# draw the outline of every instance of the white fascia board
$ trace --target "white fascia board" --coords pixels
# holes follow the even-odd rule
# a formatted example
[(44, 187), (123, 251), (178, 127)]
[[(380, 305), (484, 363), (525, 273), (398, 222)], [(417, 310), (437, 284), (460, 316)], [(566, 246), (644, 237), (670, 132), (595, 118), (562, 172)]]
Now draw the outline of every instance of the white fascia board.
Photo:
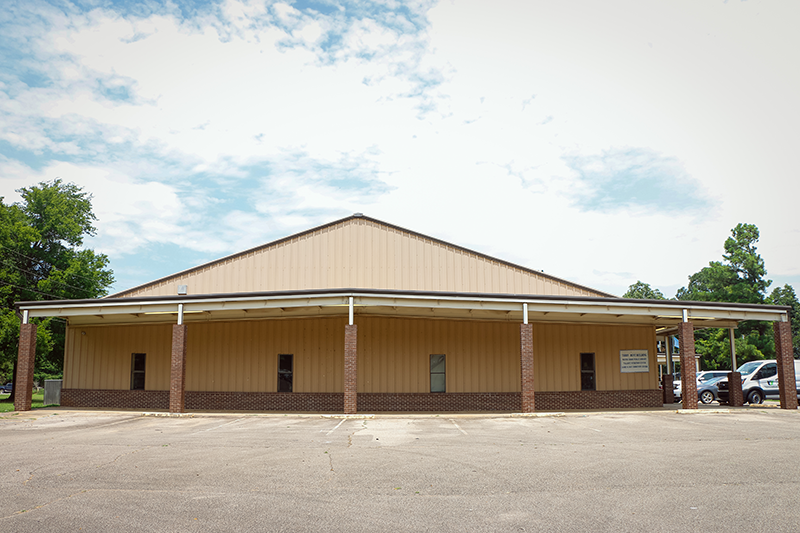
[(349, 297), (353, 297), (355, 307), (411, 307), (433, 309), (437, 308), (502, 311), (522, 313), (523, 304), (527, 304), (530, 316), (542, 313), (562, 314), (650, 316), (654, 318), (677, 318), (685, 307), (689, 312), (689, 319), (706, 319), (779, 321), (786, 313), (772, 309), (744, 308), (734, 305), (711, 306), (700, 303), (688, 305), (667, 305), (621, 301), (610, 299), (602, 301), (559, 300), (528, 298), (509, 298), (471, 295), (459, 296), (455, 295), (395, 294), (365, 293), (354, 291), (350, 292), (294, 295), (227, 296), (185, 299), (170, 297), (166, 300), (139, 301), (134, 302), (107, 300), (100, 300), (70, 304), (60, 303), (20, 306), (20, 310), (28, 310), (31, 317), (158, 313), (177, 313), (178, 305), (183, 303), (185, 312), (321, 306), (347, 306)]
[(368, 306), (383, 306), (494, 310), (522, 312), (522, 304), (528, 304), (528, 313), (549, 313), (625, 315), (663, 317), (679, 317), (683, 308), (689, 309), (689, 319), (701, 319), (755, 320), (778, 321), (784, 313), (770, 309), (763, 310), (750, 308), (744, 309), (734, 306), (711, 306), (705, 305), (667, 306), (639, 303), (607, 301), (601, 302), (589, 302), (573, 300), (553, 301), (549, 300), (497, 298), (488, 297), (482, 298), (427, 295), (379, 295), (354, 293), (357, 305)]
[(283, 308), (331, 306), (347, 306), (347, 297), (325, 295), (318, 297), (254, 299), (242, 300), (233, 300), (227, 299), (219, 301), (193, 301), (184, 303), (184, 310), (199, 311), (238, 310), (245, 310), (275, 308)]
[(83, 316), (117, 314), (130, 314), (132, 315), (150, 313), (178, 313), (178, 308), (177, 304), (167, 303), (162, 302), (149, 305), (130, 304), (111, 307), (97, 304), (90, 305), (60, 306), (43, 306), (31, 307), (29, 311), (29, 316), (36, 317), (54, 317)]
[(347, 305), (346, 297), (326, 294), (318, 296), (288, 297), (265, 297), (217, 298), (182, 300), (177, 299), (166, 302), (161, 301), (143, 302), (119, 302), (107, 303), (103, 301), (70, 305), (59, 304), (30, 306), (21, 306), (21, 309), (29, 309), (29, 316), (39, 317), (56, 316), (74, 316), (128, 314), (177, 313), (179, 304), (183, 304), (185, 313), (201, 311), (240, 310), (293, 307), (330, 306)]

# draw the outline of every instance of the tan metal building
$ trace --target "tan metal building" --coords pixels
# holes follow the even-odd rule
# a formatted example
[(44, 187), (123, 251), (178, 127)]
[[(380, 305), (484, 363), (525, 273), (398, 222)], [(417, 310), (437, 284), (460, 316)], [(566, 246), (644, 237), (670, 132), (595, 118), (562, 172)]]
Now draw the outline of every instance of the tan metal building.
[[(97, 300), (22, 302), (17, 306), (23, 318), (18, 375), (18, 409), (29, 408), (35, 333), (29, 317), (58, 316), (68, 320), (62, 405), (72, 406), (183, 410), (204, 409), (336, 412), (379, 411), (511, 411), (662, 406), (656, 357), (656, 339), (673, 334), (681, 335), (682, 356), (694, 361), (693, 327), (734, 327), (740, 320), (770, 320), (776, 323), (776, 339), (789, 364), (781, 365), (781, 379), (794, 383), (790, 332), (787, 348), (788, 307), (622, 299), (358, 214)], [(686, 390), (684, 407), (696, 407), (696, 391)], [(794, 394), (781, 396), (786, 407), (797, 406)]]

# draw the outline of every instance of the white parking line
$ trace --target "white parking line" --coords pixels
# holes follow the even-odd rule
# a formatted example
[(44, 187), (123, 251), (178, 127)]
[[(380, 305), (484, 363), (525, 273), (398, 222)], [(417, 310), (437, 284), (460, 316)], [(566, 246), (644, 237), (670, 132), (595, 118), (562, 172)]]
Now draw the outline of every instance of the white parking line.
[(467, 432), (458, 425), (453, 419), (449, 419), (452, 424), (461, 432), (465, 435), (467, 435)]
[[(566, 419), (562, 422), (577, 427), (578, 425)], [(603, 431), (595, 428), (587, 427), (586, 429), (597, 432), (601, 432)]]
[(339, 427), (344, 423), (345, 419), (342, 419), (335, 427), (326, 433), (326, 435), (330, 435), (331, 434)]
[(212, 427), (201, 431), (205, 432), (209, 431), (228, 425), (233, 424), (245, 419), (241, 418)]

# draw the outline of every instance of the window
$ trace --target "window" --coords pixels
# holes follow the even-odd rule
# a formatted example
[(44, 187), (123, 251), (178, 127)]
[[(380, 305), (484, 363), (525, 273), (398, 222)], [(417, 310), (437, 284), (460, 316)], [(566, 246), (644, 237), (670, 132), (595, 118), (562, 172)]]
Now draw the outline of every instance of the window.
[(278, 392), (293, 392), (293, 354), (279, 354), (278, 377)]
[(146, 353), (132, 353), (131, 372), (131, 390), (145, 390), (145, 369)]
[(446, 392), (446, 369), (445, 354), (432, 354), (430, 357), (430, 393), (442, 393)]
[(596, 390), (595, 375), (595, 354), (591, 353), (580, 353), (581, 383), (581, 390)]
[(766, 379), (777, 375), (777, 363), (769, 363), (764, 366), (757, 374), (754, 379)]
[(751, 374), (761, 365), (761, 361), (752, 361), (744, 364), (739, 367), (738, 371), (743, 377)]

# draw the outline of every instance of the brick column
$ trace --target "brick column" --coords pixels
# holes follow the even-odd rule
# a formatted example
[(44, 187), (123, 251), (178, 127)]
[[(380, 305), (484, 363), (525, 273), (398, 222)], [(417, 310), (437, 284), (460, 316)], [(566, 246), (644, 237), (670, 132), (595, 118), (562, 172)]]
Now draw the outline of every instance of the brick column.
[(344, 414), (353, 414), (357, 413), (357, 325), (345, 325), (345, 345), (344, 378)]
[(533, 337), (532, 324), (520, 324), (521, 360), (521, 407), (523, 413), (535, 412), (534, 393), (534, 376), (533, 353)]
[(796, 379), (794, 365), (792, 338), (790, 322), (775, 322), (774, 327), (776, 354), (777, 365), (778, 369), (779, 391), (781, 408), (786, 409), (797, 409), (798, 405), (796, 389)]
[(36, 341), (37, 325), (29, 323), (27, 324), (21, 324), (20, 332), (16, 381), (14, 384), (14, 409), (17, 411), (31, 411), (33, 381), (36, 349)]
[(696, 377), (696, 370), (695, 349), (693, 325), (691, 322), (681, 322), (679, 326), (681, 373), (682, 389), (682, 409), (697, 409), (698, 403)]
[(741, 407), (744, 403), (741, 377), (741, 373), (737, 372), (731, 372), (728, 377), (729, 395), (729, 405), (736, 407)]
[(668, 404), (673, 404), (675, 400), (674, 391), (673, 375), (666, 372), (662, 377), (663, 403)]
[(170, 390), (169, 411), (172, 413), (181, 413), (185, 412), (185, 370), (187, 338), (187, 324), (178, 325), (178, 324), (173, 325), (171, 356), (171, 369)]
[(780, 330), (779, 322), (773, 324), (774, 332), (774, 340), (776, 355), (779, 390), (779, 400), (782, 408), (786, 403), (785, 398), (786, 396), (783, 384), (784, 384), (784, 365), (782, 364), (783, 354), (783, 348)]

